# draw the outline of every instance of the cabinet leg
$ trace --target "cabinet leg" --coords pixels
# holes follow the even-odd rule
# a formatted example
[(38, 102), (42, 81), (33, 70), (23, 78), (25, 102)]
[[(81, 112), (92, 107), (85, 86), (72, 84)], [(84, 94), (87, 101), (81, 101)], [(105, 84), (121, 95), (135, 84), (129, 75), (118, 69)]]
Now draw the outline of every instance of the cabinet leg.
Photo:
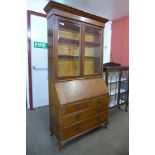
[(120, 105), (118, 103), (118, 109), (120, 109)]
[(62, 151), (64, 150), (64, 143), (65, 142), (61, 141), (59, 143), (59, 150)]
[(126, 105), (125, 111), (127, 112), (128, 110), (128, 102)]
[(104, 125), (104, 128), (107, 129), (108, 127), (108, 123), (110, 122), (106, 122)]

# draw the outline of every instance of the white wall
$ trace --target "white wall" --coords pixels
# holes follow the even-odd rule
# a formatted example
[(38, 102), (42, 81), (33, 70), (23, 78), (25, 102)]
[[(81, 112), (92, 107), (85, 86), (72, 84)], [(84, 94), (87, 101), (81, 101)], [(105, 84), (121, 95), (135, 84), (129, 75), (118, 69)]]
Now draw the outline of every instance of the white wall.
[(112, 21), (108, 21), (105, 25), (104, 32), (104, 51), (103, 58), (104, 56), (103, 60), (103, 64), (104, 63), (110, 62), (110, 58), (111, 46), (111, 31)]
[(27, 0), (27, 10), (30, 10), (35, 11), (40, 13), (44, 13), (45, 15), (45, 11), (43, 10), (46, 5), (47, 4), (49, 0)]

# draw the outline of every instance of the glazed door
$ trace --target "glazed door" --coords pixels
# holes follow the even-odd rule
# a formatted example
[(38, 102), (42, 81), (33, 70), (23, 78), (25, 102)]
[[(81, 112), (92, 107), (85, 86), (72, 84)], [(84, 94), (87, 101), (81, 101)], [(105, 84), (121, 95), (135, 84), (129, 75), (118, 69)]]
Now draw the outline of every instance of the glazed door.
[(57, 51), (57, 60), (58, 60), (56, 65), (57, 67), (57, 75), (58, 79), (73, 78), (82, 76), (81, 75), (81, 27), (80, 23), (70, 20), (62, 18), (60, 18), (56, 17), (58, 18), (57, 23), (57, 28), (58, 26), (57, 32), (57, 36), (56, 40), (58, 40)]
[(101, 69), (102, 63), (102, 35), (103, 31), (97, 27), (88, 25), (85, 25), (84, 27), (83, 44), (83, 75), (86, 76), (94, 76), (101, 75), (102, 73)]

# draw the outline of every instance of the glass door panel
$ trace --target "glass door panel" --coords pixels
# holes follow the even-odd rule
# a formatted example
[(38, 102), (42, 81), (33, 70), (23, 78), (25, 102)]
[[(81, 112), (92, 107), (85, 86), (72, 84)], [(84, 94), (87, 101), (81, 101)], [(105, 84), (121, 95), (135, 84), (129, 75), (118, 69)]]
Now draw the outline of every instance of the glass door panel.
[(102, 37), (101, 32), (102, 31), (93, 27), (85, 26), (85, 30), (84, 43), (84, 75), (89, 75), (100, 74), (101, 72), (101, 35)]
[(69, 77), (80, 76), (80, 25), (74, 23), (68, 22), (61, 20), (59, 20), (58, 41), (58, 77)]

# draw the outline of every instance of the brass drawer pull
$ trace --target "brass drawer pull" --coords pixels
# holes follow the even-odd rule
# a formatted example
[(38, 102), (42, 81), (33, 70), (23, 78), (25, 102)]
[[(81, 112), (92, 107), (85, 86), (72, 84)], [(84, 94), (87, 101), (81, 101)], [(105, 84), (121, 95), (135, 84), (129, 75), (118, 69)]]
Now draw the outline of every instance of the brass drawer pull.
[(79, 119), (80, 115), (78, 114), (74, 117), (77, 119)]
[(80, 105), (78, 103), (76, 106), (76, 110), (80, 110)]

